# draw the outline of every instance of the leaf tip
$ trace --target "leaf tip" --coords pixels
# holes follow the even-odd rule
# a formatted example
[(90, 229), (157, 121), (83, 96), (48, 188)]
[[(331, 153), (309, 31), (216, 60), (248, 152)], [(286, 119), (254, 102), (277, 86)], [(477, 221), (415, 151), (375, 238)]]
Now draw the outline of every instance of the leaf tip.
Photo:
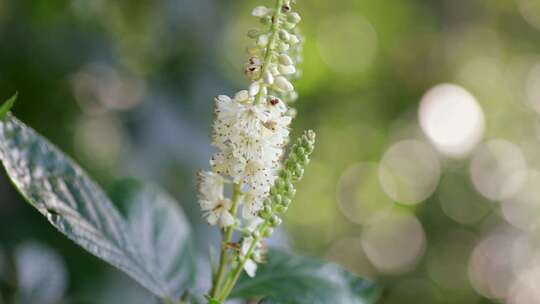
[(4, 102), (0, 107), (0, 120), (3, 120), (14, 105), (18, 97), (18, 92), (16, 92), (13, 96)]

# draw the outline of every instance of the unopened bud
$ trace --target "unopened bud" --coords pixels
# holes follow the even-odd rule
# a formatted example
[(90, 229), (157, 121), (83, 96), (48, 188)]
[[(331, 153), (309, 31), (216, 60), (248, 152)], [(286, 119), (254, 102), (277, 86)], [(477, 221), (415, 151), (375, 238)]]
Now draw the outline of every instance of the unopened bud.
[(258, 6), (253, 9), (252, 14), (255, 17), (259, 17), (259, 18), (267, 16), (272, 11), (271, 9), (264, 6)]
[(270, 218), (269, 222), (272, 227), (275, 227), (280, 225), (282, 221), (277, 215), (274, 215)]
[(242, 90), (238, 92), (235, 95), (234, 99), (239, 102), (243, 102), (248, 100), (249, 98), (249, 92), (246, 90)]
[(282, 65), (288, 66), (289, 65), (293, 65), (294, 63), (292, 59), (286, 54), (280, 54), (278, 58), (279, 63)]
[(282, 214), (286, 212), (288, 208), (286, 206), (282, 205), (276, 205), (274, 208), (275, 212)]
[(271, 85), (275, 82), (274, 77), (271, 72), (267, 71), (263, 74), (263, 80), (267, 85)]
[(283, 29), (279, 31), (279, 38), (283, 41), (288, 42), (290, 38), (290, 33), (287, 31)]
[(302, 20), (301, 16), (297, 13), (295, 12), (293, 12), (287, 15), (287, 21), (293, 23), (298, 23)]
[(269, 41), (269, 39), (268, 35), (265, 34), (263, 35), (258, 36), (257, 41), (257, 45), (261, 47), (266, 47)]
[(273, 234), (274, 230), (274, 229), (270, 227), (266, 229), (263, 232), (263, 236), (266, 238), (270, 237)]
[(296, 35), (291, 35), (290, 40), (289, 38), (289, 43), (293, 45), (297, 44), (301, 41), (300, 40)]
[(278, 76), (275, 80), (275, 87), (279, 90), (283, 92), (289, 92), (294, 90), (294, 86), (292, 84), (289, 80), (282, 76)]
[(280, 65), (279, 68), (279, 72), (284, 75), (289, 75), (294, 74), (296, 73), (296, 69), (294, 65)]
[(258, 82), (254, 82), (250, 85), (249, 90), (249, 94), (250, 96), (254, 96), (258, 94), (260, 90), (260, 83)]
[(285, 52), (289, 50), (290, 46), (288, 43), (284, 42), (280, 42), (278, 45), (278, 50), (281, 52)]

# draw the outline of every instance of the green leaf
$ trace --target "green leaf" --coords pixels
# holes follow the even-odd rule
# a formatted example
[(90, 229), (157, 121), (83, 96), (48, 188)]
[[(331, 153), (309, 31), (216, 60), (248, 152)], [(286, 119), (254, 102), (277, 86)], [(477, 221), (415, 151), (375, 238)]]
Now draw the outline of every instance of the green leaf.
[(0, 106), (0, 120), (5, 118), (7, 114), (11, 109), (14, 105), (17, 99), (18, 93), (17, 93), (14, 95), (6, 101)]
[(195, 281), (195, 259), (190, 244), (190, 229), (187, 219), (176, 201), (166, 193), (156, 186), (143, 186), (141, 183), (139, 188), (135, 190), (128, 208), (128, 221), (136, 243), (137, 248), (144, 258), (146, 266), (162, 284), (167, 294), (171, 295), (173, 299), (179, 299), (183, 294)]
[[(101, 189), (80, 167), (44, 138), (9, 114), (4, 121), (0, 121), (0, 158), (8, 175), (16, 187), (29, 203), (48, 219), (51, 224), (73, 241), (88, 251), (123, 271), (158, 296), (164, 298), (177, 299), (183, 288), (187, 277), (181, 275), (178, 268), (187, 257), (184, 244), (190, 232), (183, 214), (172, 199), (154, 188), (142, 189), (135, 199), (129, 212), (129, 219), (124, 218)], [(192, 269), (186, 269), (186, 276), (192, 275)], [(165, 248), (164, 239), (169, 239), (169, 247)]]
[(67, 286), (68, 277), (66, 267), (61, 257), (54, 251), (48, 247), (39, 243), (33, 242), (28, 242), (17, 246), (14, 257), (17, 273), (17, 303), (26, 304), (40, 303), (45, 304), (51, 304), (60, 303), (64, 296)]
[(380, 288), (368, 280), (356, 277), (342, 268), (332, 263), (326, 263), (315, 259), (303, 257), (272, 249), (269, 253), (268, 263), (260, 265), (254, 278), (250, 278), (245, 275), (240, 279), (230, 298), (255, 299), (264, 298), (263, 303), (286, 304), (323, 304), (332, 303), (365, 304), (375, 303), (381, 292)]

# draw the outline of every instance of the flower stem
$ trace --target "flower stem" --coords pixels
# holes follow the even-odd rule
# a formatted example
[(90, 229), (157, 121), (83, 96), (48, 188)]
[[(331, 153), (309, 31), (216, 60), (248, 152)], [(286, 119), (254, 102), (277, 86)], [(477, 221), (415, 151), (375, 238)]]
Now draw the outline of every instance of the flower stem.
[[(219, 292), (219, 288), (223, 280), (226, 268), (228, 264), (229, 256), (229, 251), (227, 247), (232, 240), (235, 228), (234, 225), (224, 229), (223, 241), (222, 242), (220, 257), (219, 267), (213, 282), (211, 291), (210, 292), (211, 297), (215, 297)], [(231, 209), (231, 213), (233, 217), (237, 214), (238, 204), (242, 194), (241, 192), (240, 185), (235, 184), (233, 191), (232, 205)]]
[(236, 267), (232, 271), (224, 285), (223, 290), (217, 299), (220, 301), (224, 302), (227, 298), (236, 284), (240, 276), (245, 265), (250, 258), (258, 244), (261, 240), (265, 232), (269, 225), (268, 221), (265, 221), (260, 227), (258, 237), (254, 238), (252, 243), (249, 248), (244, 257)]
[[(277, 0), (276, 3), (274, 16), (272, 18), (271, 34), (265, 53), (263, 64), (260, 75), (259, 79), (261, 79), (268, 70), (272, 60), (274, 44), (279, 35), (280, 19), (282, 11), (282, 8), (284, 0)], [(262, 100), (263, 96), (263, 90), (260, 90), (255, 99), (255, 104), (259, 104)], [(262, 84), (265, 86), (267, 84)]]

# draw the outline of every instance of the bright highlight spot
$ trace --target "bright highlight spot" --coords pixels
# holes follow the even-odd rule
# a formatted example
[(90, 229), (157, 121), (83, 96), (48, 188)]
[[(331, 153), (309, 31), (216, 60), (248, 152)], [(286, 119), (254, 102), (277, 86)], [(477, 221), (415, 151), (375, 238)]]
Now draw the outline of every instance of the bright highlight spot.
[(422, 129), (438, 151), (448, 156), (457, 157), (463, 156), (470, 152), (478, 143), (482, 138), (485, 128), (484, 113), (473, 96), (460, 86), (449, 84), (443, 84), (435, 87), (428, 91), (422, 99), (419, 110), (419, 120)]
[(405, 140), (397, 143), (390, 147), (384, 155), (379, 167), (379, 179), (386, 194), (395, 201), (404, 204), (417, 204), (428, 198), (435, 191), (440, 175), (440, 165), (439, 160), (436, 154), (429, 145), (417, 140)]

